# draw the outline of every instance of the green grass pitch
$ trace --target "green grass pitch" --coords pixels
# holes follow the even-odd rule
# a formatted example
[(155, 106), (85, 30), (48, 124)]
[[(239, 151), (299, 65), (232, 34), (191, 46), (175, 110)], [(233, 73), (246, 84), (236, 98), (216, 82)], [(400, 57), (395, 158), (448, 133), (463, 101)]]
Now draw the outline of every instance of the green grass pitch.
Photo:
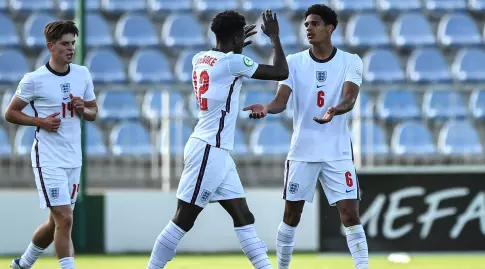
[[(485, 254), (481, 255), (449, 255), (445, 254), (437, 255), (425, 255), (419, 254), (415, 256), (411, 255), (411, 261), (407, 264), (398, 264), (390, 263), (385, 255), (380, 255), (371, 257), (370, 264), (370, 269), (485, 269)], [(186, 255), (180, 254), (165, 268), (170, 269), (246, 269), (253, 268), (244, 255)], [(80, 255), (76, 257), (76, 269), (145, 269), (150, 255), (146, 255), (96, 256), (88, 256)], [(350, 256), (339, 255), (300, 254), (295, 254), (293, 258), (291, 268), (296, 269), (354, 269)], [(33, 268), (36, 269), (52, 269), (59, 268), (57, 261), (54, 257), (42, 257)], [(3, 256), (0, 260), (0, 268), (8, 268), (12, 258)], [(271, 259), (275, 266), (275, 256), (272, 254)]]

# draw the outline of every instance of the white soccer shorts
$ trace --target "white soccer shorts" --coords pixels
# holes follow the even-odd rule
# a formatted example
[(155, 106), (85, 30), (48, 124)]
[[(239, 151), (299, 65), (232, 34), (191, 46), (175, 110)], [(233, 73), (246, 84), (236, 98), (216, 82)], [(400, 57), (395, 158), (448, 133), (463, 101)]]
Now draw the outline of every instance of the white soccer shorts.
[(245, 198), (245, 193), (233, 160), (228, 151), (220, 148), (214, 147), (199, 139), (195, 138), (190, 138), (185, 147), (184, 152), (184, 167), (177, 191), (177, 198), (188, 203), (194, 204), (203, 208), (210, 202), (240, 198)]
[(309, 202), (313, 202), (317, 179), (319, 179), (329, 204), (334, 207), (338, 201), (349, 199), (360, 199), (360, 190), (355, 168), (352, 160), (343, 160), (324, 162), (306, 162), (287, 160), (285, 164), (284, 187), (282, 198), (289, 201), (299, 201), (303, 200)]
[(40, 201), (40, 207), (43, 209), (47, 207), (70, 205), (74, 208), (78, 193), (80, 183), (81, 167), (73, 168), (43, 167), (33, 167), (34, 174)]

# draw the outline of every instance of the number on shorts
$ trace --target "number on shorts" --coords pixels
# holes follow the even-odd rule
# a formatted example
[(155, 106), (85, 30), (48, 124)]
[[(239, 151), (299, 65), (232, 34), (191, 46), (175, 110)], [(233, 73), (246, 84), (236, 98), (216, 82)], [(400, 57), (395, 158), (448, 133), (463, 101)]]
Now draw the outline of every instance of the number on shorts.
[(75, 198), (76, 192), (80, 191), (79, 190), (79, 185), (81, 184), (73, 184), (73, 190), (71, 196), (71, 200), (73, 200)]
[(198, 80), (197, 78), (197, 74), (194, 70), (193, 75), (193, 82), (194, 90), (196, 95), (197, 101), (199, 105), (199, 109), (203, 111), (207, 111), (208, 109), (207, 98), (201, 98), (201, 95), (207, 92), (209, 88), (209, 81), (210, 81), (208, 72), (205, 70), (200, 73), (199, 78)]
[(62, 103), (62, 117), (65, 118), (66, 118), (66, 110), (70, 112), (70, 116), (71, 118), (74, 117), (74, 109), (72, 107), (71, 102), (70, 102), (66, 104), (64, 103)]
[(325, 95), (324, 91), (319, 91), (317, 94), (317, 106), (319, 107), (323, 107), (324, 105), (324, 95)]
[(345, 173), (346, 183), (348, 187), (352, 187), (353, 185), (353, 179), (350, 177), (352, 176), (351, 172), (348, 171)]

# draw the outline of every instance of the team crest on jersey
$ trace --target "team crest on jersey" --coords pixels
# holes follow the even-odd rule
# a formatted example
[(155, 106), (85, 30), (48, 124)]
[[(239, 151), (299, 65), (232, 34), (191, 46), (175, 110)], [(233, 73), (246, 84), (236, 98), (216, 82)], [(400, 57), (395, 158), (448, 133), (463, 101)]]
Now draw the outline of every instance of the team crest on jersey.
[(65, 94), (71, 93), (70, 92), (70, 83), (65, 83), (60, 85), (62, 93)]
[(54, 200), (59, 198), (59, 188), (50, 188), (49, 190), (50, 198), (54, 199)]
[(297, 193), (299, 188), (299, 184), (297, 183), (292, 182), (292, 183), (289, 184), (288, 189), (289, 193), (293, 194)]
[(204, 204), (208, 202), (211, 195), (211, 192), (205, 189), (204, 189), (201, 195), (201, 199), (200, 197), (202, 203), (204, 203)]
[(322, 83), (326, 81), (327, 75), (327, 71), (316, 71), (316, 77), (317, 81), (322, 82)]

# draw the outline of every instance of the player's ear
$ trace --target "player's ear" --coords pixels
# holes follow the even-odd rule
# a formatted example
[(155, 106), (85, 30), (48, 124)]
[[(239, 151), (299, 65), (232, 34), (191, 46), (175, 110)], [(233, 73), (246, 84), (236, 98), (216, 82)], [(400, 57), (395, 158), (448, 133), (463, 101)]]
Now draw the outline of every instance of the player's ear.
[(335, 26), (331, 24), (330, 24), (325, 28), (327, 28), (327, 32), (330, 34), (332, 34), (335, 29)]
[(51, 42), (47, 42), (47, 47), (49, 51), (52, 51), (52, 49), (54, 45), (55, 44)]

